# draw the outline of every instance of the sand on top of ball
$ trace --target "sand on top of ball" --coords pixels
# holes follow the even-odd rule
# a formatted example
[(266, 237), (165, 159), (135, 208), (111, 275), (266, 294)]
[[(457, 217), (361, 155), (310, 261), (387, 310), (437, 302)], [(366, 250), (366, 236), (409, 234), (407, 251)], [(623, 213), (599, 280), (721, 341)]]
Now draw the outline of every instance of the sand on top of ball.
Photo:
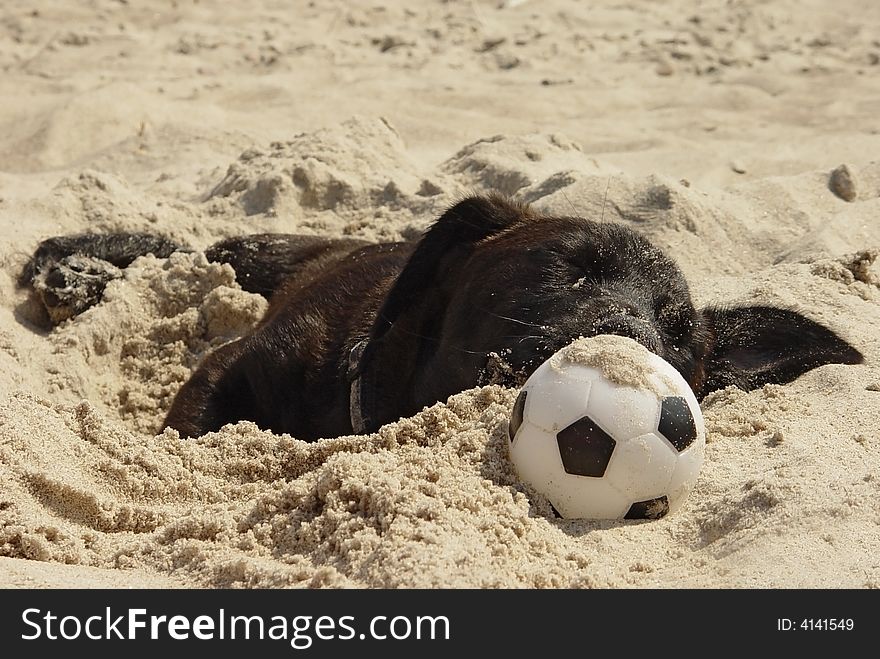
[(657, 369), (655, 361), (659, 358), (638, 342), (630, 338), (616, 335), (600, 335), (588, 338), (580, 337), (558, 352), (550, 358), (550, 365), (558, 371), (562, 370), (564, 361), (593, 368), (600, 370), (607, 379), (617, 384), (650, 391), (661, 396), (677, 388), (668, 376)]

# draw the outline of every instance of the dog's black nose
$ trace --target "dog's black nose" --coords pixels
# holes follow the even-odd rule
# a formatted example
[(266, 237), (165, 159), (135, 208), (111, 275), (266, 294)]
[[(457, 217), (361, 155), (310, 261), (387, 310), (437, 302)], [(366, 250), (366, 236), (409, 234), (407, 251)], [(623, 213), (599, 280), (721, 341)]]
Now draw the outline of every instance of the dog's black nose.
[(650, 322), (628, 314), (617, 314), (601, 320), (594, 328), (596, 334), (612, 334), (631, 338), (656, 354), (661, 354), (662, 342), (656, 329)]

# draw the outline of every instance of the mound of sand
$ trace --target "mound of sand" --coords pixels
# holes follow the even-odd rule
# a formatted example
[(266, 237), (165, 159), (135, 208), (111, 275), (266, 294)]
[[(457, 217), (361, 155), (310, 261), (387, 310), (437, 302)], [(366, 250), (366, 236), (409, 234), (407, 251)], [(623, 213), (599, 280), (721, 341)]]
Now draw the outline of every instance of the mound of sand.
[[(11, 1), (0, 26), (0, 161), (0, 585), (267, 587), (880, 587), (880, 232), (880, 170), (874, 84), (880, 14), (872, 4), (849, 14), (820, 2), (687, 0), (585, 10), (565, 2), (385, 3), (315, 5), (295, 17), (273, 2), (217, 10), (208, 2), (170, 8), (157, 0), (133, 6)], [(625, 223), (646, 235), (682, 264), (697, 304), (774, 304), (793, 308), (833, 328), (867, 355), (864, 366), (823, 366), (784, 386), (715, 392), (702, 402), (707, 431), (706, 461), (695, 489), (679, 512), (653, 523), (557, 520), (545, 498), (517, 482), (507, 455), (507, 422), (517, 391), (494, 386), (467, 391), (370, 435), (305, 442), (240, 423), (188, 442), (169, 430), (156, 435), (174, 394), (206, 353), (251, 329), (267, 306), (263, 297), (242, 292), (230, 267), (208, 263), (200, 251), (218, 239), (252, 232), (279, 231), (414, 240), (445, 207), (469, 191), (505, 191), (543, 211)], [(103, 303), (51, 330), (15, 279), (27, 255), (43, 237), (90, 230), (144, 230), (158, 232), (194, 249), (165, 259), (142, 257), (108, 286)]]

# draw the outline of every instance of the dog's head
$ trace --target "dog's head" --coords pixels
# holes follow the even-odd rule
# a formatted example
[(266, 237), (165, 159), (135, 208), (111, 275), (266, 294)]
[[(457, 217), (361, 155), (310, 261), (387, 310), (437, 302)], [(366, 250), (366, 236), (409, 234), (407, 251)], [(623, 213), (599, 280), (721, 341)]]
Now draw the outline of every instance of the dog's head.
[(467, 198), (449, 209), (426, 233), (385, 299), (360, 362), (361, 410), (367, 431), (468, 388), (492, 381), (516, 386), (553, 353), (580, 336), (615, 334), (633, 338), (672, 364), (683, 375), (698, 396), (732, 384), (748, 390), (769, 382), (786, 383), (809, 369), (828, 363), (860, 363), (863, 355), (831, 331), (793, 311), (768, 307), (752, 307), (695, 309), (685, 279), (676, 264), (644, 238), (622, 225), (594, 222), (575, 217), (542, 217), (524, 206), (494, 196)]

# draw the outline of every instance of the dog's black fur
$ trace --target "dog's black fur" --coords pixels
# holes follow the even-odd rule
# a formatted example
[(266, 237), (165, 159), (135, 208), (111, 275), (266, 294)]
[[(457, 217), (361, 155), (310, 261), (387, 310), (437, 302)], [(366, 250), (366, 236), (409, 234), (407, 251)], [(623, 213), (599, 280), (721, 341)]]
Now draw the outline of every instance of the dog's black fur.
[[(243, 288), (271, 297), (269, 311), (253, 332), (211, 353), (176, 396), (165, 424), (193, 437), (242, 419), (252, 420), (261, 427), (307, 440), (374, 430), (462, 390), (503, 377), (506, 384), (517, 386), (546, 358), (578, 336), (617, 334), (631, 337), (674, 365), (699, 397), (732, 384), (747, 391), (768, 383), (787, 383), (812, 368), (831, 363), (862, 363), (862, 354), (830, 330), (793, 311), (765, 306), (694, 308), (685, 279), (675, 263), (644, 238), (622, 225), (594, 222), (575, 217), (545, 217), (503, 198), (474, 196), (450, 207), (417, 243), (371, 244), (355, 240), (267, 234), (225, 240), (207, 251), (209, 259), (233, 264)], [(33, 284), (55, 320), (71, 316), (99, 300), (110, 271), (74, 301), (67, 300), (84, 268), (70, 268), (71, 260), (87, 259), (86, 276), (94, 278), (95, 261), (123, 268), (137, 255), (153, 251), (165, 256), (175, 247), (166, 241), (136, 233), (108, 236), (91, 235), (52, 239), (42, 244), (22, 274), (21, 282)], [(352, 392), (358, 406), (358, 420), (349, 415)]]

